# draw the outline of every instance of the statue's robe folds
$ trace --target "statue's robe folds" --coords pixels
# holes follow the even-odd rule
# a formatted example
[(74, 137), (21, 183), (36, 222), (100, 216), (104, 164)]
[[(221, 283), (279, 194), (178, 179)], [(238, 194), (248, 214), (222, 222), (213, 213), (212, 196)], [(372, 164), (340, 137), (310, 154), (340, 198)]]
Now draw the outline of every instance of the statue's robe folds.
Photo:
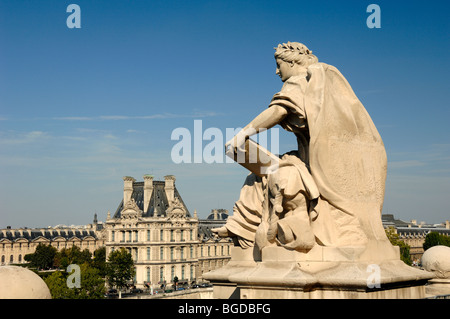
[[(327, 246), (360, 245), (372, 240), (381, 241), (387, 240), (381, 221), (381, 214), (384, 197), (387, 162), (386, 154), (383, 142), (369, 115), (345, 78), (335, 67), (322, 63), (316, 63), (308, 67), (307, 72), (303, 75), (292, 77), (286, 81), (279, 93), (275, 94), (269, 106), (280, 105), (288, 109), (288, 114), (280, 124), (285, 129), (294, 133), (297, 137), (299, 147), (298, 151), (299, 157), (307, 166), (320, 194), (319, 198), (310, 198), (309, 213), (312, 229), (318, 244)], [(252, 245), (258, 227), (267, 215), (264, 211), (264, 193), (260, 178), (250, 175), (241, 191), (241, 195), (234, 208), (234, 215), (230, 217), (226, 225), (229, 231), (241, 238), (241, 246), (247, 247)]]

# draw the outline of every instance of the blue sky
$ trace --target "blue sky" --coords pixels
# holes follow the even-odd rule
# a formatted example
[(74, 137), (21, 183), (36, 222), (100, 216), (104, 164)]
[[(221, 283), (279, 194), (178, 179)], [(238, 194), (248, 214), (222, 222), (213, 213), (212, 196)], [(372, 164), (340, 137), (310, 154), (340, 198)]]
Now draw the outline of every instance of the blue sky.
[[(92, 221), (95, 212), (104, 221), (108, 210), (114, 212), (122, 198), (123, 176), (130, 175), (141, 181), (144, 174), (153, 174), (158, 180), (169, 174), (177, 176), (176, 185), (191, 212), (196, 209), (200, 217), (204, 217), (214, 208), (232, 209), (246, 174), (245, 170), (236, 164), (174, 164), (170, 156), (172, 147), (178, 142), (171, 140), (171, 132), (180, 126), (193, 130), (194, 120), (202, 120), (203, 128), (215, 127), (221, 129), (242, 127), (267, 106), (273, 94), (283, 85), (275, 74), (274, 47), (283, 42), (294, 41), (305, 43), (323, 62), (334, 65), (343, 73), (370, 114), (384, 141), (388, 157), (388, 173), (384, 212), (405, 220), (415, 219), (435, 223), (450, 219), (447, 197), (450, 186), (449, 69), (449, 1), (212, 1), (50, 0), (32, 1), (0, 0), (0, 227), (37, 227), (61, 224), (86, 224)], [(73, 2), (81, 7), (81, 29), (68, 29), (66, 7)], [(377, 3), (381, 10), (381, 29), (368, 29), (366, 6)], [(293, 136), (280, 132), (280, 152), (288, 151), (296, 145)]]

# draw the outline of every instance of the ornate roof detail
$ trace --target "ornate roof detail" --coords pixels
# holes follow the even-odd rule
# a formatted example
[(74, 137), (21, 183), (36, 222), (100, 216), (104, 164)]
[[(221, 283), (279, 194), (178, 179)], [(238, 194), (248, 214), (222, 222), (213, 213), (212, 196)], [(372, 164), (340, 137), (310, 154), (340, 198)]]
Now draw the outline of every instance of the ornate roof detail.
[(172, 201), (170, 201), (168, 209), (166, 211), (167, 217), (170, 219), (182, 219), (186, 218), (186, 211), (184, 206), (178, 197), (174, 197), (176, 198)]
[(142, 210), (140, 210), (133, 197), (131, 200), (126, 203), (123, 208), (121, 212), (121, 218), (126, 219), (136, 219), (141, 217), (143, 213)]

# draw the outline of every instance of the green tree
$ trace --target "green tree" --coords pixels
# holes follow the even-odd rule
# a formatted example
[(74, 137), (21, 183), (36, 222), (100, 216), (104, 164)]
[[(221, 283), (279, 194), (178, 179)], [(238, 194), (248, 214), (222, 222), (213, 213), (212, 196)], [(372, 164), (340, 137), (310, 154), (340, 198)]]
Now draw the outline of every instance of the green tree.
[(75, 298), (80, 299), (103, 299), (105, 292), (105, 281), (100, 274), (100, 271), (87, 263), (85, 263), (80, 266), (81, 278), (81, 288), (74, 288), (76, 293)]
[(135, 272), (134, 267), (134, 263), (131, 254), (124, 248), (120, 248), (120, 250), (116, 250), (110, 253), (108, 260), (106, 264), (106, 279), (109, 286), (114, 287), (121, 289), (127, 285), (127, 282), (131, 280), (134, 276)]
[(83, 263), (80, 267), (80, 288), (75, 287), (69, 288), (67, 281), (70, 274), (64, 271), (56, 271), (44, 278), (44, 280), (49, 288), (51, 295), (53, 299), (100, 299), (104, 298), (105, 290), (105, 280), (99, 275), (99, 270), (91, 266), (87, 263)]
[(56, 271), (51, 274), (45, 277), (44, 280), (48, 287), (51, 293), (52, 299), (73, 299), (75, 296), (75, 291), (71, 289), (67, 286), (67, 279), (65, 275), (60, 271)]
[(425, 251), (431, 247), (439, 245), (450, 246), (450, 236), (445, 236), (447, 235), (440, 234), (437, 232), (431, 232), (426, 235), (425, 240), (423, 244), (423, 248), (424, 250)]
[(408, 265), (412, 264), (410, 253), (410, 246), (400, 239), (398, 234), (396, 233), (394, 228), (390, 227), (386, 229), (385, 230), (386, 234), (392, 245), (399, 246), (400, 250), (400, 259)]
[(57, 249), (50, 245), (39, 244), (36, 248), (35, 253), (24, 255), (24, 259), (29, 262), (31, 267), (34, 267), (38, 269), (51, 269), (54, 265), (54, 259), (57, 253)]
[(99, 270), (99, 273), (101, 277), (105, 277), (106, 275), (106, 246), (105, 248), (104, 246), (94, 251), (94, 255), (93, 259), (92, 264), (93, 267)]

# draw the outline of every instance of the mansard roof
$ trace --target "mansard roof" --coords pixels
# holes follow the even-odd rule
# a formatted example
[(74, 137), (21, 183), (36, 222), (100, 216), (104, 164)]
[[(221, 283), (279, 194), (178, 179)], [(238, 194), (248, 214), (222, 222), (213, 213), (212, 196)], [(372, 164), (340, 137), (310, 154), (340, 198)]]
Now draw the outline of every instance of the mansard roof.
[(49, 228), (47, 229), (12, 229), (0, 230), (0, 240), (7, 239), (11, 241), (16, 241), (23, 238), (24, 239), (31, 241), (35, 240), (41, 237), (49, 240), (53, 240), (57, 238), (63, 238), (68, 240), (74, 237), (81, 239), (88, 237), (93, 237), (94, 239), (98, 239), (95, 230), (81, 229), (70, 228), (64, 229), (53, 229)]
[[(156, 216), (163, 217), (167, 217), (166, 212), (170, 205), (170, 204), (165, 191), (165, 181), (153, 181), (153, 191), (150, 200), (149, 206), (147, 211), (144, 211), (144, 182), (133, 182), (133, 191), (131, 195), (131, 199), (133, 199), (140, 210), (143, 212), (142, 217), (154, 217), (156, 212)], [(189, 211), (177, 189), (174, 185), (174, 197), (178, 199), (180, 203), (183, 207), (186, 212), (186, 217), (191, 217)], [(121, 218), (121, 213), (124, 207), (124, 203), (122, 199), (113, 217), (114, 218)]]

